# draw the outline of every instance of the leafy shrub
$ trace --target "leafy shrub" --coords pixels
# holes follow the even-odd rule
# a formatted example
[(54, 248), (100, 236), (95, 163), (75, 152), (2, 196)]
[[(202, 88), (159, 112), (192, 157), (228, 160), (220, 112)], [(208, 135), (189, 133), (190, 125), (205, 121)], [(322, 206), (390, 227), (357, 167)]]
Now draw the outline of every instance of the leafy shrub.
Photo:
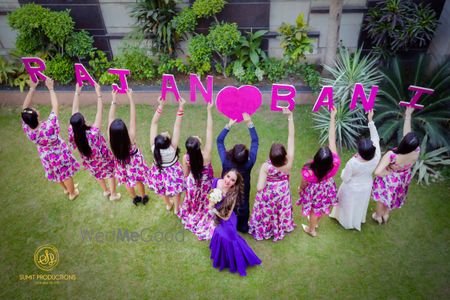
[[(217, 62), (222, 65), (222, 70), (226, 70), (229, 58), (239, 44), (239, 42), (241, 35), (238, 29), (236, 23), (222, 23), (211, 26), (207, 37), (209, 46), (217, 55), (221, 60)], [(222, 74), (226, 77), (225, 73)]]
[(203, 18), (214, 17), (216, 21), (217, 24), (219, 22), (218, 21), (214, 15), (220, 12), (221, 12), (224, 7), (226, 3), (224, 0), (197, 0), (192, 4), (192, 9), (198, 18)]
[(187, 57), (189, 65), (190, 71), (200, 75), (200, 77), (211, 70), (211, 65), (212, 51), (209, 46), (207, 37), (203, 35), (197, 35), (191, 39), (188, 45), (188, 50), (189, 56)]
[(156, 67), (152, 59), (149, 57), (144, 49), (137, 47), (131, 47), (124, 50), (121, 54), (116, 57), (114, 61), (114, 65), (120, 68), (129, 69), (131, 74), (130, 73), (130, 78), (140, 80), (152, 79), (156, 77)]
[[(371, 86), (378, 84), (381, 81), (382, 77), (377, 68), (378, 58), (372, 55), (362, 56), (361, 49), (352, 54), (345, 48), (340, 48), (334, 67), (324, 66), (327, 71), (331, 74), (332, 78), (322, 78), (322, 85), (329, 85), (333, 86), (334, 93), (334, 104), (337, 109), (336, 121), (337, 141), (339, 147), (355, 148), (357, 140), (361, 131), (365, 128), (365, 118), (363, 108), (359, 105), (353, 111), (349, 111), (349, 107), (355, 83), (362, 83), (365, 89), (365, 93), (369, 94)], [(320, 130), (320, 139), (322, 143), (326, 141), (328, 137), (328, 130), (330, 113), (327, 110), (323, 109), (314, 115), (315, 128)]]
[(263, 36), (269, 31), (265, 30), (260, 30), (255, 32), (247, 32), (245, 36), (240, 37), (239, 43), (236, 47), (234, 54), (236, 58), (244, 67), (249, 68), (252, 66), (259, 67), (260, 63), (267, 59), (266, 53), (260, 48)]
[(88, 57), (91, 52), (95, 50), (93, 46), (94, 41), (92, 36), (90, 36), (88, 32), (84, 30), (80, 30), (82, 31), (72, 33), (69, 39), (65, 49), (66, 53), (71, 57), (76, 57), (80, 61)]
[(55, 80), (62, 84), (67, 84), (71, 82), (74, 78), (74, 66), (72, 61), (66, 56), (62, 56), (58, 53), (54, 58), (46, 62), (46, 67), (45, 74)]
[(268, 79), (272, 82), (276, 82), (281, 80), (285, 77), (286, 73), (286, 68), (285, 63), (283, 60), (274, 58), (270, 58), (266, 60), (265, 60), (263, 64), (263, 69)]
[(281, 46), (283, 48), (285, 57), (290, 63), (294, 63), (300, 60), (305, 58), (305, 52), (312, 52), (311, 39), (308, 38), (307, 33), (307, 23), (303, 20), (304, 16), (302, 12), (297, 18), (295, 26), (287, 23), (283, 23), (279, 29), (280, 34), (282, 39)]
[(88, 63), (90, 68), (91, 74), (94, 78), (100, 78), (112, 65), (112, 64), (108, 59), (106, 55), (103, 51), (99, 50), (90, 53), (90, 59)]
[(411, 85), (420, 86), (434, 89), (434, 93), (430, 95), (422, 95), (418, 102), (425, 107), (414, 112), (412, 119), (412, 128), (422, 139), (428, 133), (428, 142), (432, 149), (442, 146), (450, 147), (450, 61), (449, 59), (439, 66), (427, 72), (427, 67), (431, 64), (425, 55), (420, 55), (412, 64), (409, 62), (402, 63), (397, 57), (390, 62), (389, 67), (381, 70), (384, 80), (380, 85), (380, 89), (375, 106), (377, 113), (374, 118), (375, 122), (380, 124), (379, 132), (382, 139), (386, 144), (399, 142), (402, 136), (403, 120), (403, 116), (399, 106), (399, 101), (407, 101), (412, 98), (412, 93), (407, 89)]
[(188, 8), (184, 8), (172, 21), (172, 25), (175, 29), (176, 33), (180, 36), (182, 36), (186, 34), (194, 31), (196, 26), (197, 26), (197, 17), (195, 13), (192, 9)]
[(242, 83), (247, 84), (252, 84), (258, 81), (262, 81), (265, 74), (263, 70), (252, 65), (248, 68), (244, 67), (239, 60), (233, 63), (233, 74), (236, 78), (236, 79)]
[(375, 47), (376, 52), (387, 58), (395, 54), (399, 51), (406, 50), (411, 47), (420, 47), (426, 45), (432, 38), (437, 26), (437, 19), (435, 11), (428, 5), (424, 6), (422, 3), (418, 5), (410, 0), (389, 0), (380, 2), (374, 7), (369, 9), (365, 21), (363, 28), (367, 31)]
[(140, 0), (133, 6), (130, 16), (136, 19), (135, 27), (136, 26), (135, 31), (142, 34), (146, 38), (151, 40), (151, 46), (154, 52), (174, 56), (177, 45), (177, 39), (172, 21), (176, 15), (175, 7), (176, 2), (172, 0)]
[(305, 83), (311, 88), (313, 92), (317, 92), (319, 91), (321, 78), (320, 73), (316, 70), (314, 66), (306, 63), (302, 64), (300, 64), (298, 69), (298, 73)]
[(118, 76), (114, 74), (112, 74), (106, 71), (100, 76), (99, 80), (99, 84), (104, 85), (108, 85), (119, 82), (118, 81)]
[(449, 150), (448, 148), (444, 147), (439, 148), (429, 152), (427, 152), (427, 143), (428, 135), (426, 135), (422, 142), (420, 155), (418, 160), (415, 164), (412, 170), (412, 177), (417, 176), (417, 183), (424, 183), (429, 186), (430, 181), (435, 182), (443, 179), (443, 177), (440, 172), (440, 171), (436, 169), (440, 166), (450, 166), (450, 158), (447, 154)]
[(183, 73), (188, 73), (188, 67), (184, 64), (183, 60), (179, 58), (175, 59), (172, 59), (166, 56), (162, 56), (164, 57), (160, 57), (160, 60), (158, 66), (158, 75), (160, 76), (163, 74), (174, 73), (178, 72)]

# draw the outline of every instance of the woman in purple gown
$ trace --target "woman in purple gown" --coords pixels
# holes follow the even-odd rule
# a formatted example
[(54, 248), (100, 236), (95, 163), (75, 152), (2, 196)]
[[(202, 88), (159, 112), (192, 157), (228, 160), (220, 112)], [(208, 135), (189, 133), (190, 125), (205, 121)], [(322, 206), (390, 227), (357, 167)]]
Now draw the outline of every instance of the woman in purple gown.
[(231, 169), (224, 175), (223, 179), (214, 178), (212, 186), (213, 189), (219, 189), (222, 193), (222, 201), (216, 204), (211, 201), (209, 205), (211, 213), (215, 215), (215, 221), (217, 225), (214, 231), (210, 244), (211, 255), (210, 257), (213, 261), (213, 267), (221, 270), (228, 267), (231, 273), (239, 272), (240, 276), (246, 276), (246, 268), (252, 266), (261, 264), (261, 260), (256, 255), (246, 242), (238, 233), (236, 227), (237, 223), (237, 219), (236, 215), (233, 211), (234, 207), (242, 200), (243, 194), (243, 178), (235, 169)]

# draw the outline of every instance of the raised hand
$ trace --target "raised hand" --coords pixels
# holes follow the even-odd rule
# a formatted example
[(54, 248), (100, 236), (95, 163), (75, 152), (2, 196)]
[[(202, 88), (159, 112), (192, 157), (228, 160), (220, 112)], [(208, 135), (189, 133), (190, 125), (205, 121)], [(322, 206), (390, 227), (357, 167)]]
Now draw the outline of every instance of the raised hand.
[(49, 91), (50, 91), (54, 89), (54, 80), (49, 77), (47, 77), (45, 83), (45, 84)]
[(97, 97), (101, 97), (101, 87), (97, 82), (95, 85), (95, 91), (97, 95)]
[(117, 95), (117, 91), (113, 89), (111, 93), (112, 95), (112, 104), (116, 104)]
[(208, 103), (207, 108), (208, 111), (212, 111), (211, 110), (214, 105), (214, 101), (210, 101), (212, 102)]
[(373, 121), (374, 111), (372, 108), (370, 111), (369, 109), (367, 116), (368, 118), (368, 122), (372, 122)]
[(237, 120), (230, 119), (228, 123), (228, 127), (230, 127), (235, 124)]
[(129, 99), (131, 99), (131, 98), (133, 94), (133, 90), (130, 88), (128, 88), (126, 92)]
[(31, 89), (32, 88), (34, 89), (38, 86), (39, 82), (40, 81), (33, 82), (32, 80), (28, 80), (27, 82)]
[(283, 107), (282, 109), (282, 113), (289, 116), (288, 117), (288, 118), (292, 116), (292, 111), (287, 108), (288, 107)]
[(186, 102), (184, 98), (181, 97), (179, 101), (179, 107), (182, 108), (183, 108)]
[(333, 106), (332, 110), (330, 112), (330, 116), (333, 120), (334, 119), (336, 118), (337, 110), (335, 106)]
[(80, 94), (82, 87), (82, 85), (79, 85), (77, 81), (76, 86), (75, 93), (78, 94)]
[(249, 114), (247, 113), (243, 113), (242, 115), (244, 122), (248, 123), (247, 124), (251, 122), (251, 119)]
[(415, 109), (413, 108), (415, 107), (407, 107), (405, 111), (405, 115), (407, 116), (411, 116)]

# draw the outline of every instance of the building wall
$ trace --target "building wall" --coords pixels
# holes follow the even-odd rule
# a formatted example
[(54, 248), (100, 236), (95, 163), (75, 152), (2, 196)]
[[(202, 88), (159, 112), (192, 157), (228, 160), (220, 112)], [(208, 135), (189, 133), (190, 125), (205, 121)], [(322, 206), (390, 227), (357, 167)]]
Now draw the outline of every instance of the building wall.
[(431, 57), (431, 61), (430, 70), (436, 66), (441, 63), (446, 59), (450, 58), (450, 0), (447, 0), (445, 3), (439, 20), (440, 24), (439, 24), (429, 48), (428, 52)]

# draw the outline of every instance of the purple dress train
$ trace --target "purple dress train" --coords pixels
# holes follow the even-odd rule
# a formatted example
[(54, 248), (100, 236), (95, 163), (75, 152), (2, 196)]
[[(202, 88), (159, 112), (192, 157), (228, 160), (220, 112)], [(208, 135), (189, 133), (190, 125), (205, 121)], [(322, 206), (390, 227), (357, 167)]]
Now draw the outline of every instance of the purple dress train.
[[(221, 270), (228, 267), (231, 273), (239, 272), (240, 276), (246, 276), (246, 268), (252, 266), (261, 264), (261, 260), (256, 255), (243, 238), (238, 233), (236, 228), (237, 218), (234, 212), (232, 212), (230, 218), (226, 221), (221, 219), (219, 224), (215, 229), (210, 243), (211, 257), (210, 257), (213, 261), (213, 267)], [(218, 177), (213, 180), (212, 188), (217, 188)]]

